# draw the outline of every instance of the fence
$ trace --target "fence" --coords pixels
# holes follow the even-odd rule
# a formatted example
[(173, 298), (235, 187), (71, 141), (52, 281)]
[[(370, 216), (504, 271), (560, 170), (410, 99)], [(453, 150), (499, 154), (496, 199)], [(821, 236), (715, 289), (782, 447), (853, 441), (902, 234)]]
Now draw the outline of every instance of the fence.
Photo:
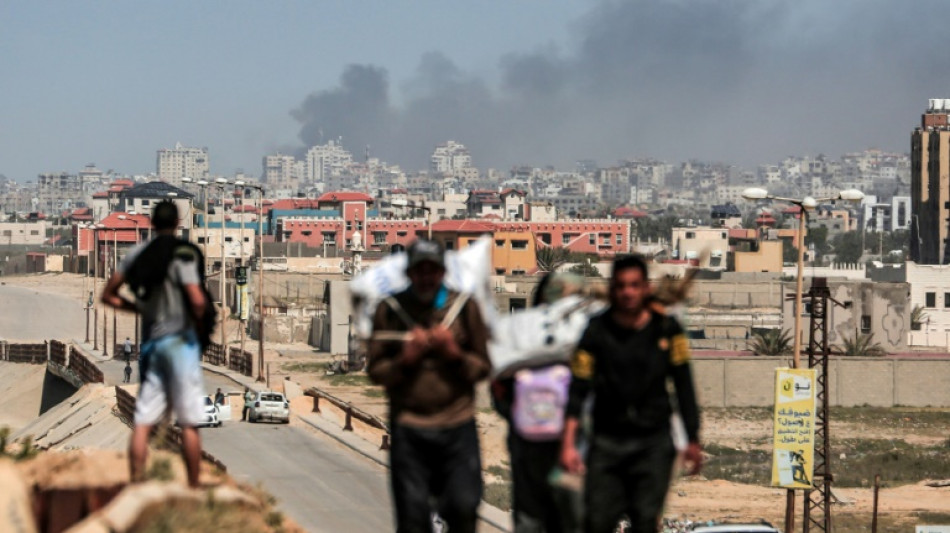
[(222, 345), (212, 342), (204, 352), (204, 359), (211, 364), (222, 366), (226, 366), (226, 361), (225, 352)]
[(38, 364), (45, 364), (48, 359), (48, 347), (46, 343), (24, 344), (6, 344), (5, 349), (4, 360), (11, 362)]
[(50, 362), (58, 364), (64, 367), (67, 365), (67, 357), (71, 347), (67, 344), (57, 340), (49, 340), (49, 358)]
[(242, 352), (239, 348), (234, 347), (230, 347), (229, 352), (229, 368), (234, 371), (238, 372), (245, 376), (252, 376), (254, 368), (253, 364), (254, 358), (249, 352), (245, 351)]
[(105, 383), (104, 375), (101, 369), (80, 352), (73, 350), (69, 358), (68, 369), (78, 376), (84, 383)]
[(389, 449), (390, 428), (383, 420), (378, 417), (353, 406), (353, 405), (338, 398), (317, 388), (313, 387), (306, 390), (303, 395), (313, 398), (313, 412), (320, 413), (320, 400), (323, 399), (344, 412), (345, 417), (343, 430), (349, 431), (353, 431), (352, 420), (354, 418), (371, 427), (385, 431), (380, 448), (381, 449)]

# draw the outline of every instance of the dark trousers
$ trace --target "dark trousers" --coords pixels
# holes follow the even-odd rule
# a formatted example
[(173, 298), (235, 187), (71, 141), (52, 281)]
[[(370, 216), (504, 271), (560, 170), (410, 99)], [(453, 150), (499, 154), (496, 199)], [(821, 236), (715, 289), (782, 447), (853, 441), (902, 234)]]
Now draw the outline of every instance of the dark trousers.
[(550, 442), (535, 442), (524, 439), (511, 427), (508, 437), (508, 442), (512, 479), (512, 507), (515, 533), (561, 533), (574, 530), (571, 497), (567, 490), (552, 486), (549, 481), (549, 475), (558, 464), (561, 444), (559, 440)]
[(243, 408), (242, 413), (242, 421), (247, 420), (248, 413), (250, 409), (251, 408), (247, 405), (246, 404)]
[(392, 423), (390, 458), (392, 495), (395, 505), (397, 533), (430, 533), (432, 529), (432, 513), (436, 511), (446, 523), (452, 533), (474, 533), (476, 528), (477, 510), (482, 494), (481, 466), (477, 430), (474, 420), (452, 428), (414, 428)]
[(622, 439), (595, 435), (588, 457), (585, 490), (586, 512), (586, 530), (590, 533), (612, 533), (622, 516), (626, 514), (630, 520), (632, 533), (656, 533), (671, 478), (673, 465), (676, 453), (669, 431), (663, 431), (647, 437)]

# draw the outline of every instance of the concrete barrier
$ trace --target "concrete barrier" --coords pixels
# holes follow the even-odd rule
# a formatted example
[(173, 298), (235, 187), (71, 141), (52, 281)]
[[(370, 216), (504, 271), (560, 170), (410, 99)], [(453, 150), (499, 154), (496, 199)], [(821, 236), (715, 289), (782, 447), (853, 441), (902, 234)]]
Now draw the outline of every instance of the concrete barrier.
[(5, 360), (10, 362), (40, 364), (45, 364), (48, 360), (48, 343), (39, 343), (25, 344), (19, 343), (7, 344), (6, 349)]

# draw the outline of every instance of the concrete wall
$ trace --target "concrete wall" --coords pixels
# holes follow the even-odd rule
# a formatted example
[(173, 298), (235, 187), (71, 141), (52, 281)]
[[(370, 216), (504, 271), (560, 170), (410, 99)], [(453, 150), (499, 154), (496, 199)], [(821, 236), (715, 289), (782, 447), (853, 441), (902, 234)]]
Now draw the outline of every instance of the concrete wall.
[[(829, 362), (829, 401), (832, 406), (871, 406), (950, 407), (950, 354), (945, 358), (852, 358), (834, 357)], [(786, 358), (763, 357), (741, 358), (724, 358), (701, 356), (693, 359), (694, 378), (700, 403), (706, 407), (764, 407), (773, 405), (774, 372), (776, 368), (791, 365)]]

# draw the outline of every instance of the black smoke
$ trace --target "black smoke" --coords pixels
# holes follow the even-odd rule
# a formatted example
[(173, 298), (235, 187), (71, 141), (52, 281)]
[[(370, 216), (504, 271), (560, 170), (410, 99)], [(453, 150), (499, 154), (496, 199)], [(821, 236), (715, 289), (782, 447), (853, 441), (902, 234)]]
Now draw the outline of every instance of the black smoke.
[(798, 2), (719, 0), (607, 0), (594, 3), (589, 13), (576, 23), (570, 49), (562, 54), (552, 47), (531, 51), (515, 51), (498, 59), (499, 83), (493, 84), (468, 73), (439, 52), (424, 55), (413, 77), (400, 83), (397, 96), (384, 67), (350, 64), (343, 73), (338, 87), (315, 92), (291, 113), (301, 123), (300, 140), (307, 147), (342, 136), (344, 146), (359, 155), (367, 144), (375, 156), (410, 169), (425, 168), (434, 145), (450, 139), (467, 144), (477, 166), (505, 169), (518, 164), (550, 164), (569, 169), (575, 160), (590, 158), (605, 162), (647, 155), (675, 161), (696, 158), (751, 165), (776, 161), (787, 155), (826, 153), (832, 155), (873, 147), (906, 152), (910, 133), (930, 97), (950, 97), (950, 54), (942, 52), (944, 3), (934, 0), (909, 3), (879, 0), (806, 0)]

